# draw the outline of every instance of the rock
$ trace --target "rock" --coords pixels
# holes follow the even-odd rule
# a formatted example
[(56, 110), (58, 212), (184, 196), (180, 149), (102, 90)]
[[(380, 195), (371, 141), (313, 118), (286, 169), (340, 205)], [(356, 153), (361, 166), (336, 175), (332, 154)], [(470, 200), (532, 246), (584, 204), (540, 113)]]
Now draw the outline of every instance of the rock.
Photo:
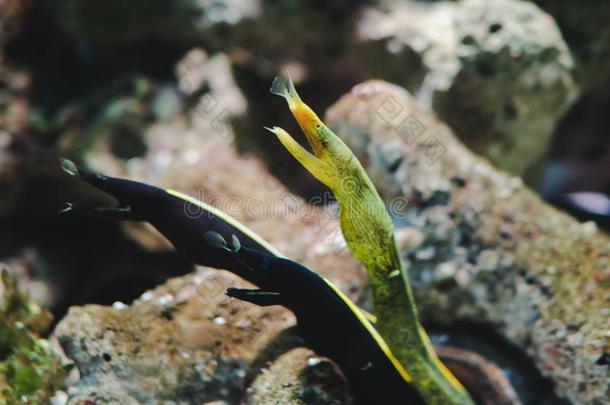
[[(101, 306), (72, 307), (66, 317), (59, 323), (54, 332), (54, 341), (75, 364), (79, 372), (79, 379), (68, 391), (70, 398), (67, 404), (77, 404), (89, 401), (108, 403), (153, 403), (158, 397), (179, 402), (200, 403), (215, 400), (224, 400), (234, 404), (242, 391), (247, 372), (259, 353), (271, 339), (292, 322), (292, 314), (280, 308), (274, 308), (263, 317), (260, 308), (230, 300), (223, 293), (228, 286), (246, 284), (236, 277), (224, 272), (208, 270), (202, 270), (181, 279), (175, 279), (145, 294), (130, 306), (105, 307)], [(214, 321), (223, 318), (225, 323)]]
[[(416, 227), (423, 235), (423, 242), (404, 252), (422, 314), (438, 322), (469, 320), (484, 322), (530, 355), (542, 373), (552, 378), (557, 393), (577, 403), (603, 403), (609, 395), (607, 369), (595, 364), (596, 360), (610, 348), (610, 338), (606, 332), (610, 326), (607, 308), (608, 284), (598, 281), (610, 262), (610, 241), (608, 236), (559, 212), (543, 202), (517, 178), (498, 171), (461, 145), (448, 128), (423, 110), (404, 89), (379, 81), (370, 81), (357, 86), (327, 111), (325, 122), (355, 150), (387, 202), (397, 197), (406, 198), (416, 214), (407, 218), (407, 225)], [(388, 149), (399, 152), (400, 158), (388, 167)], [(434, 248), (434, 255), (417, 255), (420, 250)], [(453, 263), (456, 269), (453, 278), (447, 269), (447, 262)]]
[[(261, 1), (228, 0), (222, 1), (206, 0), (202, 1), (188, 0), (175, 4), (160, 2), (153, 5), (146, 2), (133, 2), (127, 7), (119, 1), (110, 1), (98, 4), (77, 0), (57, 1), (49, 6), (49, 11), (64, 30), (71, 35), (84, 41), (97, 58), (105, 58), (121, 55), (120, 52), (142, 45), (142, 42), (157, 43), (161, 46), (171, 45), (179, 48), (208, 40), (207, 36), (211, 35), (210, 29), (235, 24), (241, 20), (256, 17), (261, 11)], [(112, 23), (112, 30), (107, 30), (110, 19)]]
[(572, 77), (573, 62), (567, 47), (553, 19), (531, 3), (512, 0), (504, 0), (492, 3), (481, 0), (463, 0), (456, 2), (391, 2), (383, 12), (381, 8), (370, 8), (359, 23), (359, 36), (365, 40), (384, 41), (392, 54), (385, 57), (390, 61), (404, 53), (417, 52), (427, 70), (417, 96), (426, 105), (434, 109), (469, 147), (488, 158), (499, 167), (519, 175), (540, 159), (546, 152), (554, 126), (576, 89)]
[(61, 386), (65, 374), (57, 357), (50, 347), (48, 342), (40, 336), (50, 325), (52, 318), (51, 314), (32, 300), (21, 289), (14, 275), (0, 263), (0, 351), (2, 355), (0, 363), (0, 403), (6, 404), (29, 403), (42, 403), (52, 396), (55, 391)]
[[(345, 398), (345, 382), (330, 361), (321, 358), (314, 364), (306, 359), (317, 359), (310, 350), (300, 349), (280, 356), (285, 350), (302, 344), (301, 340), (285, 330), (294, 324), (294, 316), (284, 308), (274, 307), (263, 308), (225, 297), (224, 292), (228, 286), (249, 286), (246, 282), (224, 271), (201, 268), (197, 273), (170, 280), (166, 284), (146, 293), (131, 305), (72, 307), (69, 313), (58, 325), (53, 334), (53, 343), (62, 348), (67, 358), (74, 362), (79, 374), (77, 381), (70, 387), (68, 404), (105, 403), (135, 404), (140, 403), (156, 403), (163, 398), (179, 403), (204, 403), (210, 401), (225, 401), (229, 403), (238, 403), (250, 381), (254, 379), (253, 390), (249, 395), (252, 404), (260, 403), (261, 391), (280, 404), (289, 393), (297, 392), (303, 401), (313, 398), (336, 398), (335, 404)], [(292, 386), (271, 390), (265, 382), (273, 375)], [(268, 371), (260, 372), (260, 367), (269, 367)]]
[(265, 405), (270, 403), (291, 405), (322, 404), (336, 405), (352, 403), (348, 397), (347, 382), (334, 363), (328, 359), (320, 357), (310, 350), (302, 348), (297, 348), (282, 355), (268, 368), (263, 370), (254, 381), (248, 391), (245, 403), (251, 405)]

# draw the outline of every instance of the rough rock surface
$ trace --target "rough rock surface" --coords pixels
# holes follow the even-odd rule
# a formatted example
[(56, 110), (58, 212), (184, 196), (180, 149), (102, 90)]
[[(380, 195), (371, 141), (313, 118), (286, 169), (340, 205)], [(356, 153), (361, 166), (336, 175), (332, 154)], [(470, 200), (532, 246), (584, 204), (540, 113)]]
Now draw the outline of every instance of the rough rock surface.
[(347, 382), (334, 363), (326, 358), (320, 357), (310, 350), (302, 348), (295, 348), (279, 357), (269, 369), (263, 370), (253, 382), (249, 389), (245, 402), (251, 405), (269, 405), (271, 397), (275, 400), (274, 404), (322, 404), (335, 405), (351, 403), (347, 393)]
[(226, 272), (204, 270), (180, 279), (173, 279), (161, 287), (146, 293), (129, 307), (118, 302), (111, 307), (97, 306), (73, 307), (54, 332), (55, 338), (69, 359), (73, 360), (79, 372), (79, 380), (69, 390), (71, 404), (84, 404), (88, 400), (98, 403), (134, 404), (139, 403), (160, 403), (164, 399), (190, 403), (199, 403), (215, 400), (224, 400), (234, 403), (241, 395), (246, 374), (258, 354), (270, 340), (293, 320), (290, 313), (278, 307), (264, 312), (255, 306), (241, 304), (223, 295), (227, 286), (247, 284)]
[[(177, 403), (204, 403), (210, 401), (224, 401), (238, 404), (251, 380), (256, 380), (249, 395), (250, 403), (303, 403), (309, 398), (335, 398), (337, 404), (347, 395), (345, 380), (328, 360), (318, 358), (311, 352), (303, 349), (280, 357), (277, 363), (261, 374), (261, 370), (286, 350), (301, 345), (302, 341), (287, 329), (294, 324), (293, 314), (280, 307), (262, 308), (225, 297), (224, 292), (228, 286), (248, 287), (248, 283), (227, 272), (202, 268), (194, 274), (169, 280), (166, 284), (144, 294), (130, 306), (117, 302), (111, 307), (92, 305), (73, 308), (54, 330), (54, 344), (60, 345), (68, 360), (74, 363), (78, 372), (75, 383), (70, 387), (68, 404), (110, 403), (127, 404), (158, 404), (165, 400)], [(265, 381), (281, 378), (285, 389), (272, 389)], [(262, 393), (272, 402), (261, 402)]]
[(591, 223), (581, 224), (544, 203), (517, 178), (497, 171), (482, 159), (475, 156), (456, 140), (449, 129), (424, 112), (404, 90), (384, 82), (372, 81), (359, 85), (327, 111), (327, 123), (349, 144), (364, 163), (374, 182), (388, 202), (400, 197), (407, 199), (409, 208), (399, 218), (405, 226), (396, 232), (406, 247), (404, 255), (409, 264), (417, 298), (423, 313), (438, 321), (473, 320), (487, 322), (508, 339), (527, 351), (542, 372), (553, 379), (558, 393), (577, 403), (603, 404), (610, 394), (607, 366), (596, 365), (596, 361), (610, 350), (610, 315), (607, 298), (610, 286), (610, 240)]
[(513, 0), (502, 0), (491, 3), (481, 0), (464, 0), (456, 2), (388, 2), (385, 7), (371, 8), (366, 12), (359, 25), (359, 34), (362, 39), (385, 42), (389, 51), (399, 57), (403, 53), (417, 52), (428, 70), (418, 94), (420, 101), (431, 106), (469, 147), (488, 157), (498, 166), (519, 175), (540, 159), (547, 149), (553, 128), (575, 89), (571, 73), (573, 62), (567, 47), (553, 19), (531, 3)]

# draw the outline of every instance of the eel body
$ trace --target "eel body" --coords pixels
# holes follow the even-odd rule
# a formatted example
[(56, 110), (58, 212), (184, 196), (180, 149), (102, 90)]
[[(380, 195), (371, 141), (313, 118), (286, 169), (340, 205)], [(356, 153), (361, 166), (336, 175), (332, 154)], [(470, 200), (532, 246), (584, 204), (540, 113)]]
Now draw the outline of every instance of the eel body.
[[(393, 399), (401, 403), (423, 403), (417, 391), (411, 383), (411, 377), (398, 361), (370, 321), (374, 316), (359, 308), (330, 281), (305, 267), (284, 257), (266, 241), (244, 225), (221, 211), (181, 193), (140, 182), (108, 176), (83, 170), (64, 158), (61, 162), (63, 170), (114, 197), (118, 203), (116, 207), (85, 207), (69, 204), (62, 212), (89, 216), (111, 221), (147, 221), (170, 241), (178, 251), (191, 261), (198, 264), (228, 270), (258, 286), (260, 290), (229, 289), (228, 295), (262, 305), (283, 305), (295, 313), (300, 331), (307, 342), (316, 352), (335, 360), (346, 374), (358, 402), (365, 403), (381, 398)], [(238, 241), (239, 249), (218, 249), (218, 241), (226, 240)]]

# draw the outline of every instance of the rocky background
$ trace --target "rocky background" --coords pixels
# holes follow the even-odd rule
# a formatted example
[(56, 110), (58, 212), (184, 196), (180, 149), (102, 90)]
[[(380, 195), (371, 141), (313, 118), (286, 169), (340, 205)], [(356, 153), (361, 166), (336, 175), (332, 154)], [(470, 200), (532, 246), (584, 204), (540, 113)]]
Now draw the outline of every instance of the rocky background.
[(565, 205), (581, 222), (553, 207), (566, 192), (610, 192), (610, 138), (607, 132), (610, 84), (610, 4), (604, 2), (494, 0), (426, 1), (287, 1), (283, 0), (165, 1), (3, 0), (0, 8), (0, 403), (15, 404), (350, 404), (349, 384), (333, 361), (310, 351), (294, 331), (294, 316), (281, 307), (259, 308), (224, 297), (225, 288), (246, 283), (225, 271), (193, 267), (150, 227), (140, 224), (115, 224), (56, 215), (66, 201), (107, 205), (109, 198), (61, 173), (56, 160), (60, 155), (92, 169), (176, 189), (219, 207), (254, 229), (284, 253), (324, 274), (361, 305), (371, 307), (365, 272), (346, 250), (325, 190), (261, 126), (280, 125), (300, 136), (283, 102), (268, 91), (273, 76), (290, 72), (302, 96), (357, 153), (395, 217), (397, 239), (409, 267), (424, 320), (436, 344), (457, 346), (476, 351), (502, 369), (525, 404), (605, 404), (610, 396), (609, 358), (610, 354), (610, 246), (608, 221)]

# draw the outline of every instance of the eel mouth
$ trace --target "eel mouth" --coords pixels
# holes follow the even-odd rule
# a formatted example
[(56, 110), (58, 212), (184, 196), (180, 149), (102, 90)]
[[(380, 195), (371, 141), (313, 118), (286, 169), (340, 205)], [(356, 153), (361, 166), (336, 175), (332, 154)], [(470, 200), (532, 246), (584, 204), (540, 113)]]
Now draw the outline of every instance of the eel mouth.
[(270, 91), (274, 94), (284, 98), (287, 102), (289, 109), (304, 133), (316, 157), (322, 156), (325, 148), (319, 137), (319, 129), (323, 126), (322, 122), (312, 109), (303, 102), (298, 94), (290, 77), (284, 78), (278, 76), (274, 78)]
[(325, 144), (321, 141), (319, 132), (322, 126), (322, 122), (312, 110), (305, 104), (301, 102), (294, 107), (296, 108), (291, 108), (291, 112), (297, 121), (304, 134), (316, 157), (320, 158), (326, 150)]

